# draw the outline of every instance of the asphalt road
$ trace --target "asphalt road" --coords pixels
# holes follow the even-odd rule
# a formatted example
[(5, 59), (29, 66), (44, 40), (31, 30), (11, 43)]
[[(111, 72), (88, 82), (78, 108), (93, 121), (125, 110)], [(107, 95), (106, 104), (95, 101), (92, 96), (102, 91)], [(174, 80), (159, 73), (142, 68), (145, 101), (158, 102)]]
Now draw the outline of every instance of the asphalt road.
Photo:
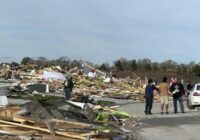
[(200, 132), (199, 134), (200, 128), (200, 112), (198, 109), (194, 110), (190, 110), (185, 106), (185, 113), (180, 113), (180, 108), (178, 108), (179, 112), (176, 114), (173, 113), (173, 106), (171, 101), (169, 109), (169, 115), (165, 114), (161, 115), (160, 112), (160, 103), (154, 103), (152, 111), (153, 115), (145, 115), (144, 112), (144, 108), (145, 104), (143, 103), (127, 102), (127, 104), (125, 104), (121, 103), (121, 105), (120, 109), (127, 111), (131, 114), (135, 116), (140, 118), (141, 125), (137, 126), (133, 128), (133, 133), (136, 133), (137, 140), (199, 140), (200, 138)]

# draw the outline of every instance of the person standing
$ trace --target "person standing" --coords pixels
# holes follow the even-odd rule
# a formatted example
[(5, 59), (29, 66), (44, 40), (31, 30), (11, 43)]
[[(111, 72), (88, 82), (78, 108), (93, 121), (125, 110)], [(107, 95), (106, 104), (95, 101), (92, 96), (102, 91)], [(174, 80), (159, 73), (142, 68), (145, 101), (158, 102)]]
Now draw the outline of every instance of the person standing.
[(69, 100), (71, 97), (72, 92), (74, 85), (71, 75), (69, 78), (68, 77), (66, 81), (65, 79), (64, 85), (65, 99), (65, 100)]
[(189, 100), (189, 96), (191, 91), (193, 87), (193, 86), (189, 80), (187, 83), (186, 90), (186, 94), (187, 98), (186, 103), (189, 109), (190, 109)]
[(174, 113), (177, 113), (177, 101), (179, 101), (180, 107), (182, 113), (186, 113), (184, 111), (183, 99), (184, 91), (184, 86), (182, 84), (179, 80), (180, 79), (175, 78), (175, 81), (170, 88), (170, 91), (173, 95), (173, 101), (174, 109)]
[(167, 115), (168, 113), (168, 108), (169, 104), (168, 106), (169, 102), (169, 84), (167, 82), (167, 77), (163, 77), (162, 82), (163, 83), (160, 83), (158, 87), (159, 89), (161, 104), (161, 114), (163, 114), (164, 108), (165, 105), (165, 110)]
[(188, 81), (187, 84), (187, 95), (188, 97), (191, 91), (193, 86), (192, 85), (190, 81)]
[(175, 82), (175, 78), (173, 77), (171, 77), (170, 86), (171, 87)]
[(149, 79), (148, 82), (148, 84), (145, 89), (145, 96), (146, 100), (145, 109), (145, 114), (148, 115), (148, 114), (151, 115), (152, 114), (151, 109), (152, 111), (153, 99), (153, 94), (154, 86), (152, 84), (153, 80), (151, 79)]

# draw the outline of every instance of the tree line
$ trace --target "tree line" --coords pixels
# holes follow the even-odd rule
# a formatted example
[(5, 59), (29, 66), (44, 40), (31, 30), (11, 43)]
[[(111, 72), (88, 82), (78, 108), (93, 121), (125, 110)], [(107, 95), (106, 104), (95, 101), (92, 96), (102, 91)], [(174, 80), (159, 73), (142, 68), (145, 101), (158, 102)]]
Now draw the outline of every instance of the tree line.
[[(141, 59), (135, 60), (137, 59), (132, 59), (128, 60), (124, 58), (120, 58), (120, 59), (114, 61), (113, 64), (105, 63), (99, 64), (101, 65), (94, 64), (90, 62), (86, 62), (86, 63), (90, 64), (99, 69), (105, 71), (117, 70), (118, 71), (139, 71), (158, 72), (160, 71), (165, 72), (165, 71), (170, 72), (185, 73), (192, 74), (200, 74), (200, 63), (196, 63), (192, 61), (190, 63), (186, 64), (182, 63), (178, 63), (172, 60), (168, 60), (161, 62), (153, 62), (149, 59), (147, 58)], [(52, 66), (52, 65), (71, 68), (76, 67), (81, 67), (82, 64), (85, 63), (85, 61), (81, 60), (73, 60), (67, 57), (61, 57), (57, 59), (54, 59), (50, 60), (44, 57), (39, 57), (35, 59), (34, 59), (30, 57), (24, 57), (21, 61), (21, 65), (24, 65), (33, 64), (41, 66)]]
[(196, 74), (200, 74), (200, 63), (196, 63), (193, 61), (187, 64), (183, 63), (178, 63), (172, 60), (168, 60), (158, 63), (160, 62), (153, 62), (149, 59), (147, 58), (135, 60), (137, 59), (134, 59), (128, 60), (124, 58), (120, 58), (120, 59), (114, 61), (112, 66), (111, 67), (106, 63), (104, 63), (99, 67), (105, 70), (107, 69), (114, 68), (115, 70), (126, 71), (139, 71), (156, 72), (172, 72), (181, 73)]

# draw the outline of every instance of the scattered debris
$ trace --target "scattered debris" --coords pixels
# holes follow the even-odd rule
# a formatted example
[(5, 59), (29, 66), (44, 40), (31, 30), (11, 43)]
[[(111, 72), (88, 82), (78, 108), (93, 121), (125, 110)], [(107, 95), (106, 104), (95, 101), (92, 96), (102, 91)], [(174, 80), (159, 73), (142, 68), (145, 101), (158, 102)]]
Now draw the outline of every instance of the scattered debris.
[[(96, 97), (105, 97), (128, 100), (127, 99), (139, 101), (144, 101), (144, 89), (139, 76), (135, 79), (128, 78), (122, 79), (118, 79), (112, 76), (112, 73), (107, 74), (87, 64), (83, 64), (82, 70), (76, 67), (67, 71), (66, 71), (59, 66), (54, 67), (38, 68), (34, 66), (21, 66), (15, 69), (8, 67), (3, 67), (0, 71), (0, 77), (3, 78), (0, 87), (4, 89), (0, 92), (0, 103), (1, 107), (0, 112), (0, 132), (8, 137), (12, 137), (24, 139), (35, 139), (33, 138), (42, 139), (51, 136), (56, 139), (112, 139), (127, 139), (132, 137), (128, 128), (139, 125), (141, 124), (135, 120), (137, 119), (132, 117), (126, 112), (117, 110), (118, 104), (114, 102), (110, 102), (102, 100), (96, 100)], [(75, 86), (73, 91), (72, 98), (68, 101), (64, 100), (64, 96), (63, 83), (67, 78), (73, 76)], [(7, 97), (17, 99), (27, 99), (31, 101), (22, 105), (10, 106), (6, 99)]]

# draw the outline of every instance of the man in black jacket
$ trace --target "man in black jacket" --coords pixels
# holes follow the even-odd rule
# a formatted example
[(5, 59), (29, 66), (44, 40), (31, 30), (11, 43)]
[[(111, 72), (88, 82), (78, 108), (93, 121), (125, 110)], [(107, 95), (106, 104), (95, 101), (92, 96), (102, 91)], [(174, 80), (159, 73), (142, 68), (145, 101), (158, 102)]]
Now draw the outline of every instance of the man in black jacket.
[(72, 82), (72, 78), (71, 75), (68, 79), (68, 80), (65, 81), (64, 84), (65, 100), (69, 100), (71, 97), (72, 92), (74, 85), (73, 80)]
[(155, 88), (152, 84), (153, 80), (151, 79), (149, 79), (148, 82), (148, 84), (145, 89), (145, 96), (146, 100), (145, 109), (145, 113), (146, 115), (150, 115), (153, 113), (151, 113), (153, 102), (153, 91)]
[(173, 95), (173, 101), (174, 109), (174, 113), (177, 113), (177, 101), (179, 101), (180, 105), (181, 112), (184, 113), (183, 97), (184, 93), (185, 95), (184, 87), (180, 81), (179, 83), (179, 79), (175, 78), (175, 82), (171, 85), (170, 90), (170, 91)]

